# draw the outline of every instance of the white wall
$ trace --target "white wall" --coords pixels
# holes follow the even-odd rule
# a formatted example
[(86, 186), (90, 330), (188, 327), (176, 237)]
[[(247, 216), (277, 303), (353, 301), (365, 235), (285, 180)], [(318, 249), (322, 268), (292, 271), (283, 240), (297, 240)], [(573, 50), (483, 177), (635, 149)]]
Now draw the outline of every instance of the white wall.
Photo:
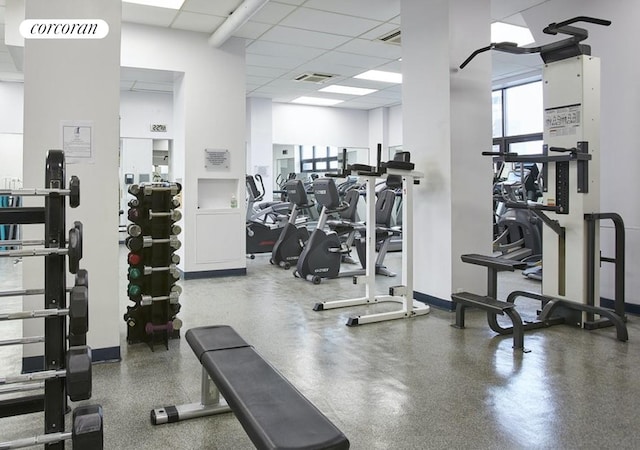
[(23, 103), (24, 87), (23, 83), (11, 82), (4, 82), (0, 81), (0, 111), (0, 133), (23, 133), (23, 116), (24, 110)]
[(0, 188), (4, 189), (9, 188), (18, 188), (22, 186), (23, 174), (23, 135), (16, 133), (12, 134), (6, 133), (0, 133), (0, 161), (3, 161), (0, 165)]
[[(172, 139), (174, 130), (173, 127), (173, 97), (172, 93), (165, 94), (161, 93), (126, 91), (120, 92), (120, 136), (125, 137), (159, 139)], [(167, 124), (167, 133), (150, 132), (150, 124)]]
[[(640, 189), (640, 154), (637, 143), (637, 131), (640, 120), (640, 88), (637, 83), (640, 76), (640, 63), (631, 49), (633, 34), (640, 16), (640, 2), (633, 0), (617, 0), (609, 2), (594, 0), (565, 0), (543, 3), (524, 12), (523, 16), (536, 38), (550, 40), (539, 31), (550, 23), (582, 15), (612, 20), (612, 25), (608, 27), (585, 24), (589, 32), (587, 43), (592, 46), (592, 55), (601, 58), (601, 113), (600, 126), (601, 168), (601, 198), (600, 207), (602, 212), (617, 212), (624, 218), (626, 230), (626, 299), (628, 303), (640, 304), (640, 278), (636, 275), (640, 262), (640, 207), (635, 195)], [(610, 222), (604, 222), (601, 231), (601, 244), (604, 256), (613, 256), (613, 233)], [(601, 295), (613, 299), (613, 277), (610, 264), (603, 264), (601, 283)]]
[[(245, 150), (245, 81), (244, 40), (232, 39), (218, 49), (208, 46), (206, 34), (130, 24), (122, 26), (122, 66), (177, 72), (183, 73), (174, 84), (172, 167), (176, 169), (175, 177), (182, 180), (183, 223), (181, 267), (185, 274), (218, 270), (247, 268), (244, 250), (244, 215), (238, 207), (236, 211), (231, 211), (229, 200), (232, 194), (244, 199)], [(205, 149), (227, 149), (230, 155), (229, 169), (213, 170), (205, 167)], [(207, 205), (207, 210), (199, 209), (199, 205)]]
[(273, 160), (273, 141), (272, 134), (273, 130), (272, 117), (272, 103), (271, 99), (261, 98), (248, 98), (246, 119), (247, 123), (247, 174), (261, 174), (266, 189), (264, 200), (271, 200), (273, 195), (269, 187), (273, 185), (274, 179), (272, 166)]
[(274, 103), (273, 108), (273, 142), (280, 144), (296, 144), (325, 145), (345, 147), (369, 147), (368, 134), (368, 111), (359, 110)]
[(403, 139), (402, 134), (403, 130), (402, 121), (402, 106), (398, 105), (389, 108), (388, 121), (388, 132), (389, 130), (388, 138), (389, 146), (398, 146), (403, 144)]

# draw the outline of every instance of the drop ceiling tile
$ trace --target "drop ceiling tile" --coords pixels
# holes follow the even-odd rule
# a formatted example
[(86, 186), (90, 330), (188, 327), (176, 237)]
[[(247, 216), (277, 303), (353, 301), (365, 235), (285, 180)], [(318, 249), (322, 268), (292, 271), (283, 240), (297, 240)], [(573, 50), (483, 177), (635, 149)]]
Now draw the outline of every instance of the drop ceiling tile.
[(242, 3), (242, 0), (186, 0), (181, 9), (182, 11), (186, 11), (226, 17)]
[(379, 38), (379, 37), (396, 30), (399, 28), (399, 25), (391, 23), (385, 23), (359, 36), (359, 38), (373, 40)]
[(276, 78), (281, 76), (288, 72), (287, 70), (275, 68), (246, 65), (246, 75), (267, 77)]
[(328, 12), (301, 7), (297, 9), (291, 14), (281, 21), (281, 25), (302, 29), (348, 36), (358, 36), (380, 25), (380, 21), (375, 21)]
[(301, 5), (307, 0), (275, 0), (277, 1), (272, 0), (273, 2), (278, 3), (282, 3), (294, 5)]
[(377, 70), (393, 72), (402, 73), (402, 65), (401, 61), (397, 60), (395, 60), (375, 68)]
[(374, 56), (396, 60), (402, 57), (402, 47), (398, 45), (363, 39), (354, 39), (337, 48), (338, 51), (363, 55)]
[(208, 33), (212, 33), (216, 29), (226, 20), (224, 17), (215, 16), (204, 14), (200, 14), (184, 11), (179, 13), (179, 14), (172, 24), (171, 28)]
[(272, 28), (261, 37), (262, 40), (284, 43), (294, 43), (297, 45), (325, 49), (332, 49), (350, 40), (352, 38), (327, 33), (323, 33), (295, 28), (287, 27), (278, 25)]
[(502, 0), (491, 0), (491, 16), (493, 20), (499, 20), (537, 5), (549, 0), (512, 0), (508, 1)]
[(179, 11), (170, 9), (153, 7), (142, 5), (127, 3), (122, 3), (122, 21), (164, 27), (169, 27), (177, 15)]
[(303, 58), (285, 57), (261, 55), (246, 53), (246, 64), (256, 66), (276, 68), (280, 68), (290, 70), (300, 65), (307, 60)]
[(144, 81), (136, 81), (133, 86), (132, 90), (137, 91), (163, 92), (169, 93), (173, 93), (173, 84), (163, 83), (156, 83)]
[(391, 23), (399, 25), (401, 24), (401, 15), (399, 15), (389, 21)]
[(305, 61), (316, 57), (326, 52), (326, 50), (278, 43), (259, 40), (254, 42), (249, 46), (247, 48), (247, 53), (266, 55), (275, 56), (292, 57), (304, 59)]
[(250, 21), (243, 25), (240, 29), (233, 33), (233, 36), (242, 38), (251, 39), (256, 39), (260, 37), (264, 33), (271, 28), (271, 25), (262, 23), (258, 23)]
[(388, 59), (364, 55), (360, 55), (335, 51), (324, 54), (315, 59), (318, 62), (323, 63), (323, 62), (363, 68), (367, 68), (376, 67), (388, 63)]
[(250, 18), (251, 20), (259, 23), (276, 24), (279, 22), (297, 8), (294, 6), (280, 3), (268, 2)]
[(387, 21), (395, 17), (400, 14), (400, 0), (308, 0), (304, 5), (305, 8), (311, 8), (343, 14), (357, 17), (377, 20), (382, 21)]
[(246, 78), (246, 83), (259, 86), (267, 84), (273, 80), (273, 78), (271, 77), (264, 77), (249, 75), (247, 73)]

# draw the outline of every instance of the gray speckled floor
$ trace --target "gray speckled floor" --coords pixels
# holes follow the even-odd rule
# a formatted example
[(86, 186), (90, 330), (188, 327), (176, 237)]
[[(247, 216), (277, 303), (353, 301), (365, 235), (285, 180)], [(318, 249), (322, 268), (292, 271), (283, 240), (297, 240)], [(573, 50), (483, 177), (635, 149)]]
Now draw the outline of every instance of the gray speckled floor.
[[(432, 308), (430, 315), (351, 328), (344, 326), (351, 312), (382, 311), (395, 307), (389, 304), (315, 312), (311, 308), (316, 301), (360, 296), (364, 287), (353, 285), (350, 279), (325, 280), (319, 287), (292, 277), (291, 272), (270, 266), (266, 255), (248, 262), (248, 276), (179, 282), (184, 290), (180, 300), (185, 329), (208, 324), (229, 324), (272, 363), (349, 437), (353, 449), (512, 449), (529, 448), (562, 449), (640, 448), (638, 417), (640, 354), (640, 323), (635, 315), (629, 318), (629, 343), (617, 342), (611, 329), (588, 332), (562, 326), (526, 333), (525, 346), (532, 351), (526, 354), (512, 351), (512, 338), (495, 336), (487, 326), (484, 312), (468, 310), (465, 330), (453, 329), (454, 314)], [(123, 362), (94, 365), (92, 403), (101, 403), (105, 414), (105, 447), (111, 449), (244, 449), (253, 446), (232, 413), (155, 427), (149, 422), (149, 411), (155, 407), (199, 401), (200, 366), (184, 339), (171, 341), (169, 351), (159, 348), (154, 353), (145, 345), (126, 345), (125, 322), (120, 323)], [(42, 432), (42, 414), (0, 419), (0, 441)], [(537, 284), (513, 274), (501, 280), (503, 294), (517, 287), (539, 288)], [(125, 249), (121, 250), (121, 312), (126, 308)], [(11, 368), (10, 357), (18, 364), (20, 356), (4, 351), (0, 376)], [(380, 293), (401, 280), (378, 277)], [(389, 267), (400, 270), (400, 254), (389, 254)], [(3, 279), (20, 269), (12, 266), (0, 272)], [(10, 333), (1, 323), (0, 334)], [(14, 287), (2, 282), (1, 288)]]

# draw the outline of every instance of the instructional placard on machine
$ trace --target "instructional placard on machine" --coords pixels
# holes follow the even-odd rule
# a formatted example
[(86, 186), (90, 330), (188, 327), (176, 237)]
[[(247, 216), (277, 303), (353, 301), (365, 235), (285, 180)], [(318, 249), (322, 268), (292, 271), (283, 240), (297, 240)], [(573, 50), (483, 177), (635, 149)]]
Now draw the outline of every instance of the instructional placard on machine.
[(577, 130), (581, 125), (581, 105), (579, 104), (545, 109), (544, 113), (545, 115), (544, 120), (545, 131), (551, 137), (574, 135), (577, 135)]
[(205, 149), (205, 163), (204, 165), (207, 170), (228, 170), (230, 167), (230, 155), (229, 150), (223, 149)]

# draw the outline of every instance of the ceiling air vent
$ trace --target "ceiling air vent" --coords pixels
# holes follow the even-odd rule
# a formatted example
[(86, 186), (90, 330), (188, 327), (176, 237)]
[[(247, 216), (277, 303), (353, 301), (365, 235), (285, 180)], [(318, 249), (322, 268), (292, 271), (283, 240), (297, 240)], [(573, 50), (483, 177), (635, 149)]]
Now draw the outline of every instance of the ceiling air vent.
[(328, 80), (335, 76), (330, 74), (314, 73), (304, 73), (294, 78), (295, 81), (300, 81), (316, 83), (323, 83)]
[(401, 45), (401, 29), (399, 28), (395, 30), (385, 34), (377, 38), (378, 41), (380, 41), (391, 44)]

